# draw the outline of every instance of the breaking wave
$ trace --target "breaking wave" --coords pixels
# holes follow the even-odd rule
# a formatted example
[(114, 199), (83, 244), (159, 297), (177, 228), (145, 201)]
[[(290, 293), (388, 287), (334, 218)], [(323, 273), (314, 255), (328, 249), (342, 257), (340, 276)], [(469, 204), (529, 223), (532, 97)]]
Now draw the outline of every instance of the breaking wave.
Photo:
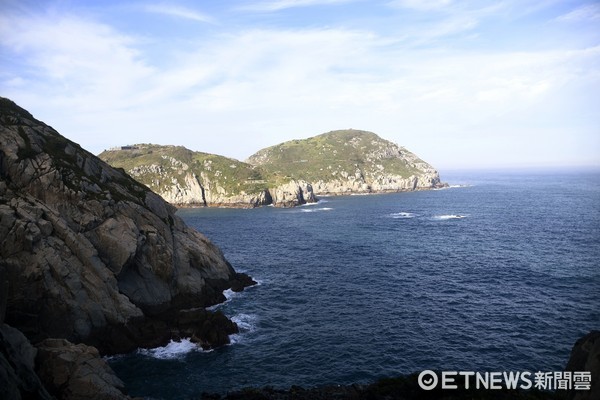
[(389, 214), (390, 217), (396, 219), (407, 219), (414, 218), (416, 215), (414, 213), (406, 212), (400, 212), (396, 213), (393, 213)]
[(188, 353), (196, 351), (200, 352), (204, 351), (199, 346), (192, 342), (191, 342), (189, 338), (185, 338), (180, 341), (175, 341), (171, 340), (166, 346), (149, 349), (137, 349), (138, 354), (158, 359), (176, 359), (184, 357)]
[(328, 211), (333, 210), (333, 208), (327, 207), (324, 207), (320, 208), (316, 208), (302, 209), (301, 212), (313, 212), (324, 211)]
[(231, 320), (237, 324), (239, 329), (239, 333), (230, 335), (231, 344), (239, 343), (242, 339), (244, 334), (256, 331), (257, 316), (250, 314), (242, 314), (244, 313), (231, 317)]
[(448, 215), (444, 215), (434, 216), (433, 219), (438, 220), (445, 220), (458, 219), (462, 219), (467, 217), (467, 215), (454, 214), (450, 214)]

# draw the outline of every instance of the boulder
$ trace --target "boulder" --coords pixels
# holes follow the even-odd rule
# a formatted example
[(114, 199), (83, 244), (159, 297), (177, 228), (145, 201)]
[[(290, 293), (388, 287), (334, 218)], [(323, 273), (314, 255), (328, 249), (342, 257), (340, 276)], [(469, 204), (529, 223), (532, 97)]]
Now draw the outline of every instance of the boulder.
[(600, 331), (596, 330), (589, 333), (576, 341), (571, 352), (570, 357), (565, 369), (567, 371), (586, 371), (591, 373), (591, 390), (575, 390), (569, 391), (565, 398), (576, 400), (589, 400), (600, 399)]
[(124, 384), (114, 373), (105, 360), (101, 358), (96, 348), (82, 344), (75, 344), (63, 339), (46, 339), (38, 345), (38, 374), (50, 393), (61, 399), (68, 400), (83, 400), (87, 399), (108, 400), (116, 400), (130, 398), (124, 394)]
[(5, 399), (38, 398), (39, 399), (51, 399), (52, 397), (47, 391), (38, 377), (35, 371), (35, 359), (37, 351), (22, 333), (16, 329), (5, 324), (0, 325), (0, 398)]

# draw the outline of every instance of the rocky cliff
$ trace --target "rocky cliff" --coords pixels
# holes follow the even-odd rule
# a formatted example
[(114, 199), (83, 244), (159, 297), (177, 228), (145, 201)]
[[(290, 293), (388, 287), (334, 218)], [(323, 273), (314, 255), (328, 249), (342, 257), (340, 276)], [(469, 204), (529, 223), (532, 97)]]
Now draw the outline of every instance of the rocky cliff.
[(247, 276), (236, 273), (217, 247), (201, 234), (187, 226), (175, 213), (176, 209), (150, 190), (121, 171), (115, 169), (59, 134), (8, 99), (0, 98), (0, 279), (1, 295), (0, 307), (3, 322), (19, 330), (34, 344), (52, 337), (97, 347), (101, 354), (126, 352), (136, 348), (164, 344), (172, 337), (191, 336), (205, 348), (228, 343), (228, 335), (237, 331), (237, 327), (222, 314), (206, 312), (203, 307), (225, 300), (222, 291), (233, 286), (239, 290), (252, 282)]
[(273, 185), (266, 177), (262, 169), (240, 161), (218, 155), (192, 151), (180, 146), (164, 146), (148, 144), (137, 144), (103, 151), (98, 157), (115, 167), (124, 169), (128, 174), (160, 195), (169, 203), (179, 206), (233, 207), (250, 208), (267, 205), (286, 207), (316, 201), (309, 186), (301, 182), (288, 181), (280, 185)]
[(403, 147), (383, 139), (371, 132), (350, 129), (330, 132), (307, 139), (290, 141), (261, 150), (247, 159), (248, 163), (262, 168), (280, 179), (293, 179), (311, 182), (313, 192), (317, 195), (335, 194), (392, 192), (428, 189), (444, 186), (441, 182), (438, 172), (431, 166)]
[(444, 186), (437, 171), (431, 166), (406, 149), (383, 139), (371, 132), (356, 130), (334, 131), (304, 140), (294, 140), (261, 150), (249, 158), (246, 163), (213, 154), (195, 152), (179, 146), (162, 146), (146, 144), (131, 145), (105, 151), (98, 156), (115, 167), (122, 168), (134, 178), (162, 196), (167, 201), (178, 206), (199, 206), (250, 207), (269, 205), (288, 207), (316, 201), (316, 195), (395, 192), (436, 188)]

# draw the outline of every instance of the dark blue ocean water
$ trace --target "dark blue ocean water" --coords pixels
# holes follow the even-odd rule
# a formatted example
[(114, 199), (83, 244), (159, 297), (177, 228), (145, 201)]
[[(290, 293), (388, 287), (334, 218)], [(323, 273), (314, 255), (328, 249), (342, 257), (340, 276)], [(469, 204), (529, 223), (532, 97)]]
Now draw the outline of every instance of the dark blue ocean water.
[(187, 209), (179, 211), (180, 216), (219, 245), (236, 269), (249, 273), (261, 284), (233, 296), (219, 308), (239, 323), (242, 331), (230, 346), (210, 352), (194, 351), (189, 343), (174, 344), (154, 352), (143, 352), (112, 358), (111, 364), (132, 395), (166, 398), (194, 397), (203, 392), (223, 392), (250, 386), (290, 387), (371, 382), (379, 378), (429, 369), (473, 371), (554, 371), (563, 369), (575, 340), (592, 329), (600, 329), (600, 171), (551, 172), (442, 173), (443, 181), (468, 186), (432, 191), (378, 195), (323, 198), (318, 204), (291, 209), (264, 208), (251, 210), (223, 209)]

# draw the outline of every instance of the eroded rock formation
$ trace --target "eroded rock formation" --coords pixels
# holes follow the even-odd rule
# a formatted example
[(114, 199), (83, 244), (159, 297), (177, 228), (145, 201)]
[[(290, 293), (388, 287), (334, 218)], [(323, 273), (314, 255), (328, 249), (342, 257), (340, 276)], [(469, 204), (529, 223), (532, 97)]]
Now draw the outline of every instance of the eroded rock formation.
[[(188, 227), (175, 213), (176, 209), (146, 187), (65, 138), (8, 99), (0, 98), (0, 290), (0, 311), (4, 354), (17, 347), (26, 355), (21, 361), (27, 368), (19, 368), (4, 355), (0, 361), (13, 367), (2, 369), (16, 385), (7, 386), (9, 393), (36, 393), (43, 398), (45, 394), (23, 371), (32, 370), (31, 342), (43, 350), (37, 368), (45, 376), (51, 373), (44, 360), (63, 362), (55, 353), (66, 354), (75, 363), (58, 367), (79, 369), (78, 364), (94, 364), (99, 355), (127, 352), (139, 347), (150, 347), (166, 344), (172, 337), (193, 336), (205, 349), (229, 343), (228, 335), (237, 331), (237, 326), (223, 315), (210, 312), (203, 308), (224, 301), (223, 290), (233, 286), (238, 290), (253, 283), (249, 277), (236, 273), (218, 248), (200, 233)], [(85, 398), (82, 385), (76, 380), (59, 383), (67, 385), (74, 398)]]

